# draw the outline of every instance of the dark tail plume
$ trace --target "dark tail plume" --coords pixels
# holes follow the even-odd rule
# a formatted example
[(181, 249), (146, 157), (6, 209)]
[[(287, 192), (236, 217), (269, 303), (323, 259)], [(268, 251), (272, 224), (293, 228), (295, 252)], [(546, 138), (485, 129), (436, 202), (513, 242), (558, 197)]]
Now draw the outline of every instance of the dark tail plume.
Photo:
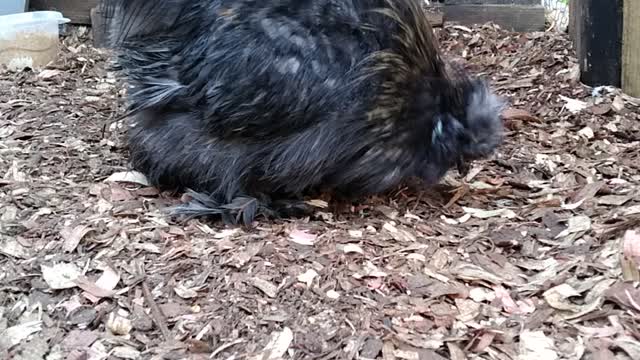
[(108, 25), (107, 34), (110, 45), (116, 47), (130, 39), (147, 35), (160, 33), (174, 26), (181, 18), (183, 14), (188, 13), (191, 8), (198, 2), (190, 0), (102, 0), (100, 4), (100, 10), (108, 20)]

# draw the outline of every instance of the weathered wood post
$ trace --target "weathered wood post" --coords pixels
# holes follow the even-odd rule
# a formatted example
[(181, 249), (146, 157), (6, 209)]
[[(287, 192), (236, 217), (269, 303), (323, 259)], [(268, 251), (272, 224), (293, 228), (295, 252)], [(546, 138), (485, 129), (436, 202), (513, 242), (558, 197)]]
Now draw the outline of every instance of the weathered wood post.
[(113, 15), (113, 9), (109, 9), (109, 13), (106, 9), (104, 0), (99, 0), (97, 6), (91, 10), (92, 31), (93, 37), (93, 45), (97, 48), (109, 48), (109, 28)]
[(576, 37), (576, 19), (579, 18), (577, 13), (578, 9), (578, 8), (577, 4), (578, 0), (569, 0), (569, 18), (568, 31), (570, 38), (575, 45)]
[(640, 22), (640, 1), (636, 0), (625, 0), (623, 8), (623, 20), (622, 53), (622, 77), (621, 82), (623, 91), (629, 95), (635, 97), (640, 97)]

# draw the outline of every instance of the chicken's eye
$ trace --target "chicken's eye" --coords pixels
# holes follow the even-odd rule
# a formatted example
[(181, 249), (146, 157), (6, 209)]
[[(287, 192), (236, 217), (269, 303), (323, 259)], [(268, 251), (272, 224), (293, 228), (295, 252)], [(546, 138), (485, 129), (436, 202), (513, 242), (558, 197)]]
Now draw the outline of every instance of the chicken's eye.
[(443, 127), (442, 120), (438, 117), (432, 131), (431, 142), (432, 144), (436, 143), (443, 134)]

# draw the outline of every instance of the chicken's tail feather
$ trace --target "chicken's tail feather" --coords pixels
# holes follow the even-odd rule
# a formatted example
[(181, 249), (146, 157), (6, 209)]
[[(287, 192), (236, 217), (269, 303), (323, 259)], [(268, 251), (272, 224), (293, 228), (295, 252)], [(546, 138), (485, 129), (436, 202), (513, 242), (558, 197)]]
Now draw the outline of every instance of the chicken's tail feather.
[(102, 0), (99, 6), (101, 13), (108, 19), (105, 30), (111, 46), (118, 46), (130, 39), (151, 34), (156, 34), (172, 27), (179, 21), (186, 21), (190, 13), (193, 14), (193, 10), (199, 2), (195, 2), (190, 0)]

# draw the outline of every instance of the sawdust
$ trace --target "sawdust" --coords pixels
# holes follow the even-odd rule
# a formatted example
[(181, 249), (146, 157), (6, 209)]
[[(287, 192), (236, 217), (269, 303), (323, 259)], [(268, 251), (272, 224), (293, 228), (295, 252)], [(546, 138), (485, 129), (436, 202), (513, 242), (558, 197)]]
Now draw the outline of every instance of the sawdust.
[(57, 36), (38, 32), (21, 32), (16, 34), (15, 38), (9, 39), (0, 39), (0, 63), (5, 65), (11, 70), (20, 70), (26, 68), (39, 68), (46, 65), (57, 57), (59, 49), (59, 40)]

